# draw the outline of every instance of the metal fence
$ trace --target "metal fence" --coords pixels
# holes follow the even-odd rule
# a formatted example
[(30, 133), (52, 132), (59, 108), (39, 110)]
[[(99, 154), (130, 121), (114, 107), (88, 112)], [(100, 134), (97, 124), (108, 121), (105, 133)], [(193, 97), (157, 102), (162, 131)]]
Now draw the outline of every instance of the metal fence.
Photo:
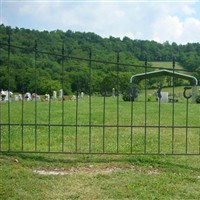
[[(152, 90), (148, 86), (148, 72), (157, 69), (149, 66), (146, 60), (143, 65), (125, 64), (120, 62), (120, 54), (116, 53), (116, 61), (105, 61), (93, 59), (91, 49), (88, 54), (88, 58), (78, 57), (66, 55), (63, 46), (61, 53), (44, 52), (37, 48), (37, 42), (33, 48), (20, 47), (13, 45), (9, 39), (8, 43), (1, 43), (1, 48), (7, 51), (6, 64), (7, 88), (2, 88), (10, 92), (10, 84), (11, 80), (10, 69), (14, 67), (10, 62), (11, 56), (11, 51), (18, 49), (23, 52), (23, 55), (32, 56), (31, 58), (34, 62), (35, 74), (32, 75), (35, 83), (35, 89), (31, 92), (37, 95), (37, 85), (38, 79), (36, 71), (38, 67), (38, 60), (40, 55), (50, 55), (60, 58), (61, 81), (62, 89), (64, 85), (63, 71), (64, 72), (67, 60), (73, 60), (77, 61), (79, 65), (87, 66), (88, 80), (88, 93), (83, 94), (80, 80), (77, 78), (76, 90), (73, 97), (66, 96), (61, 90), (60, 99), (51, 89), (49, 95), (45, 101), (40, 100), (34, 96), (33, 100), (29, 101), (25, 98), (26, 86), (22, 84), (21, 96), (16, 93), (11, 96), (8, 94), (7, 99), (1, 99), (0, 104), (0, 152), (13, 153), (54, 153), (77, 154), (119, 154), (142, 155), (200, 155), (200, 106), (192, 101), (191, 95), (187, 93), (191, 88), (187, 87), (177, 90), (175, 83), (176, 76), (174, 75), (179, 71), (185, 71), (182, 73), (189, 74), (186, 70), (180, 69), (176, 69), (174, 60), (171, 67), (166, 69), (171, 71), (171, 88), (160, 88)], [(97, 64), (105, 64), (115, 69), (116, 75), (115, 88), (111, 91), (107, 91), (105, 85), (99, 88), (99, 92), (94, 94), (92, 90), (93, 78), (93, 70)], [(137, 95), (137, 90), (129, 80), (130, 88), (128, 95), (128, 101), (124, 101), (119, 88), (120, 76), (122, 67), (128, 67), (134, 70), (137, 69), (143, 70), (143, 87)], [(165, 97), (170, 102), (163, 103), (162, 95), (162, 90), (171, 95), (171, 98)], [(81, 67), (77, 69), (81, 71)]]

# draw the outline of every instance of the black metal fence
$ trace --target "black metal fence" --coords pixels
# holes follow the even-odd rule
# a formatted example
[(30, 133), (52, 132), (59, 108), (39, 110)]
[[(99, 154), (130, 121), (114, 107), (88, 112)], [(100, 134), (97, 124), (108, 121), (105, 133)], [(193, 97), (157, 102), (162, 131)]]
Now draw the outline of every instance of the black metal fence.
[[(6, 70), (7, 88), (1, 88), (9, 92), (7, 96), (1, 96), (0, 107), (0, 152), (13, 153), (55, 153), (78, 154), (121, 154), (144, 155), (200, 155), (200, 108), (199, 104), (192, 102), (191, 95), (187, 93), (192, 88), (188, 87), (176, 87), (175, 82), (175, 72), (182, 71), (188, 75), (188, 71), (181, 69), (176, 69), (174, 61), (171, 67), (166, 69), (172, 71), (171, 82), (171, 87), (167, 88), (150, 89), (148, 86), (149, 79), (144, 75), (143, 88), (139, 92), (139, 96), (137, 89), (131, 85), (130, 80), (126, 80), (132, 88), (128, 93), (125, 102), (119, 88), (120, 80), (121, 67), (130, 67), (134, 72), (136, 68), (142, 70), (145, 75), (150, 71), (157, 69), (149, 66), (146, 60), (143, 65), (125, 64), (120, 62), (120, 54), (116, 53), (116, 61), (103, 61), (93, 59), (91, 49), (87, 58), (65, 55), (64, 46), (60, 54), (49, 52), (40, 51), (37, 47), (37, 42), (33, 48), (28, 48), (12, 45), (9, 39), (8, 43), (1, 43), (1, 48), (7, 51), (7, 57), (1, 58), (6, 60)], [(37, 90), (38, 76), (36, 72), (39, 56), (44, 54), (57, 57), (61, 60), (60, 64), (61, 76), (61, 86), (64, 87), (64, 78), (63, 74), (67, 60), (76, 60), (81, 65), (87, 66), (88, 80), (88, 91), (84, 94), (82, 91), (81, 81), (77, 78), (74, 95), (68, 96), (61, 90), (59, 96), (51, 88), (48, 96), (37, 95)], [(25, 95), (26, 91), (26, 85), (22, 84), (22, 90), (10, 95), (11, 87), (11, 78), (10, 69), (14, 67), (10, 62), (11, 56), (10, 52), (16, 49), (20, 49), (24, 55), (28, 54), (34, 62), (35, 73), (31, 75), (35, 84), (33, 94), (30, 101)], [(93, 82), (93, 70), (96, 64), (105, 64), (115, 69), (116, 75), (115, 88), (108, 92), (105, 85), (100, 87), (99, 92), (94, 93), (92, 88)], [(165, 100), (162, 99), (163, 90), (167, 95)]]

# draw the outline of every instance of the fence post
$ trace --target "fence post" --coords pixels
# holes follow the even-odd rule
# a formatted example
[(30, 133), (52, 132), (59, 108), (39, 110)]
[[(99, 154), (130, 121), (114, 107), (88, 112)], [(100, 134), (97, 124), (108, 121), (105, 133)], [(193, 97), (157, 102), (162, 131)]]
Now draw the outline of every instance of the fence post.
[(161, 137), (160, 130), (161, 118), (160, 120), (161, 116), (161, 102), (162, 94), (161, 96), (162, 84), (158, 89), (157, 94), (159, 103), (159, 107), (158, 122), (158, 152), (160, 155), (160, 149), (161, 151), (160, 145), (160, 141)]
[(144, 65), (145, 69), (145, 131), (144, 146), (145, 144), (144, 149), (144, 153), (148, 152), (147, 151), (146, 147), (147, 143), (147, 80), (146, 76), (147, 72), (147, 57), (145, 60), (145, 67)]
[[(1, 103), (2, 99), (0, 99), (0, 153), (2, 150), (2, 104)], [(1, 58), (1, 54), (2, 56), (1, 51), (2, 49), (0, 44), (0, 60)], [(0, 90), (1, 88), (2, 90), (2, 85), (0, 84)], [(3, 82), (0, 82), (1, 83)]]
[(193, 88), (191, 87), (185, 87), (184, 89), (183, 96), (187, 99), (186, 108), (186, 147), (185, 152), (187, 155), (188, 149), (188, 110), (189, 112), (188, 108), (189, 104), (189, 99), (193, 96), (191, 95), (187, 96), (186, 94), (186, 90), (191, 89)]
[[(34, 56), (35, 61), (34, 66), (35, 64), (34, 68), (35, 66), (35, 94), (37, 97), (37, 93), (38, 85), (37, 87), (38, 82), (37, 71), (37, 40), (35, 40), (34, 53), (35, 51), (35, 58)], [(35, 96), (35, 151), (37, 151), (37, 99)]]
[(8, 62), (7, 66), (8, 68), (8, 92), (7, 90), (8, 94), (8, 144), (9, 142), (8, 146), (9, 152), (11, 149), (11, 137), (10, 132), (11, 128), (10, 121), (11, 123), (10, 108), (10, 57), (11, 43), (10, 45), (11, 41), (11, 33), (9, 33), (8, 40), (8, 56), (7, 54), (8, 58), (7, 56)]
[(119, 52), (117, 52), (117, 89), (116, 87), (117, 95), (117, 154), (119, 151), (119, 94), (120, 96), (119, 89)]
[(172, 62), (173, 72), (173, 88), (172, 103), (172, 154), (174, 154), (174, 138), (175, 140), (174, 135), (174, 127), (175, 121), (174, 121), (175, 119), (175, 115), (174, 117), (175, 113), (175, 103), (174, 99), (175, 95), (175, 74), (174, 76), (175, 70), (175, 61), (174, 57)]
[(91, 94), (92, 96), (91, 91), (92, 91), (91, 88), (92, 84), (91, 80), (92, 70), (92, 51), (90, 47), (89, 50), (89, 151), (91, 154), (92, 148), (91, 143), (92, 145), (91, 137), (92, 137), (91, 133), (92, 135), (91, 128), (91, 111), (92, 113), (91, 109), (92, 111), (91, 102)]
[(64, 152), (64, 88), (63, 90), (64, 86), (64, 59), (65, 47), (63, 42), (62, 47), (62, 61), (61, 65), (62, 69), (61, 68), (62, 72), (60, 73), (62, 73), (61, 77), (62, 85), (62, 93), (61, 97), (62, 107), (62, 152)]

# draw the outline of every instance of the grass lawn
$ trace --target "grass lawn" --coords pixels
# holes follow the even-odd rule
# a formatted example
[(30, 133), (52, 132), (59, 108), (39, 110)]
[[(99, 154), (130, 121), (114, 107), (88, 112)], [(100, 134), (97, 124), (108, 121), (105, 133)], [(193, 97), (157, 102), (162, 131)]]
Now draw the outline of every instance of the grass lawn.
[[(189, 102), (188, 129), (186, 129), (186, 104), (184, 100), (174, 104), (174, 118), (173, 116), (173, 103), (162, 103), (160, 109), (160, 121), (158, 102), (152, 101), (146, 103), (146, 110), (142, 95), (136, 103), (125, 102), (119, 98), (119, 103), (117, 108), (117, 98), (104, 98), (95, 96), (91, 100), (91, 116), (88, 96), (78, 102), (78, 106), (74, 101), (65, 101), (62, 105), (62, 101), (38, 102), (35, 107), (35, 102), (21, 102), (1, 103), (1, 151), (31, 151), (46, 152), (50, 151), (54, 152), (97, 153), (127, 153), (142, 154), (145, 150), (148, 155), (126, 155), (66, 154), (24, 153), (20, 154), (14, 153), (10, 154), (0, 153), (0, 162), (1, 166), (0, 175), (0, 199), (125, 199), (200, 199), (200, 127), (200, 106)], [(196, 156), (167, 156), (163, 154), (171, 154), (173, 149), (174, 154), (182, 154), (186, 153), (197, 154)], [(160, 149), (160, 156), (149, 154), (157, 154)], [(6, 125), (9, 121), (13, 126)], [(174, 122), (175, 128), (171, 127)], [(38, 117), (35, 118), (35, 111)], [(33, 125), (37, 121), (37, 126)], [(11, 111), (9, 115), (7, 110)], [(146, 111), (146, 119), (144, 114)], [(61, 126), (63, 122), (65, 126)]]
[[(152, 67), (166, 68), (173, 69), (172, 64), (172, 62), (169, 62), (165, 61), (167, 62), (159, 61), (154, 61), (150, 62), (152, 65)], [(175, 64), (175, 69), (183, 69), (183, 68), (177, 61)]]
[(188, 199), (199, 199), (200, 195), (200, 156), (180, 156), (176, 157), (170, 156), (120, 156), (98, 155), (65, 155), (25, 154), (18, 154), (6, 155), (4, 154), (0, 156), (1, 168), (1, 182), (0, 193), (1, 199), (61, 199)]

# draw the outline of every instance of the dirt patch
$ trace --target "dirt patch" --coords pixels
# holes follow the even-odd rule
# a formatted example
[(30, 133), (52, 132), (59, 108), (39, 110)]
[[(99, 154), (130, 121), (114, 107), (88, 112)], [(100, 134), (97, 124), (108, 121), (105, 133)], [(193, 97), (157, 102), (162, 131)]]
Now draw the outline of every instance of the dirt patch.
[(51, 169), (37, 169), (32, 172), (42, 175), (62, 175), (79, 174), (89, 174), (93, 175), (98, 174), (107, 174), (115, 172), (126, 171), (131, 170), (143, 173), (150, 175), (154, 175), (159, 174), (159, 170), (157, 169), (150, 168), (145, 170), (141, 168), (135, 167), (109, 167), (101, 168), (90, 166), (89, 167), (85, 167), (73, 168), (73, 167), (70, 169), (59, 168)]
[(62, 168), (58, 169), (56, 168), (51, 170), (43, 169), (34, 170), (33, 172), (42, 175), (61, 175), (78, 174), (95, 174), (102, 173), (100, 174), (110, 173), (118, 171), (122, 171), (124, 169), (116, 167), (108, 168), (101, 168), (85, 167), (81, 167), (79, 168), (72, 168), (67, 170)]

